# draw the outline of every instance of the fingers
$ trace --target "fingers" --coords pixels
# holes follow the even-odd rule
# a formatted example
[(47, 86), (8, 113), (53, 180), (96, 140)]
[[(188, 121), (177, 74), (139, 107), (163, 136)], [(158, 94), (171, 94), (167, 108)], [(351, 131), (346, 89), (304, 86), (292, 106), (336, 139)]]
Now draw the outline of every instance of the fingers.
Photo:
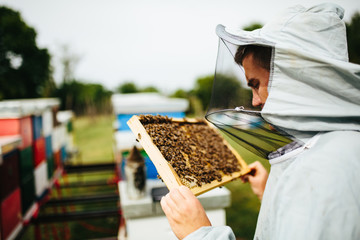
[(163, 197), (162, 198), (160, 202), (160, 204), (165, 214), (165, 215), (169, 215), (173, 214), (173, 212), (172, 208), (168, 205), (168, 201), (167, 201), (165, 196)]
[(183, 195), (181, 190), (180, 189), (181, 187), (177, 188), (175, 188), (170, 191), (169, 194), (170, 198), (176, 203), (178, 203), (180, 201), (184, 201), (185, 199), (185, 197)]
[(249, 177), (252, 177), (257, 175), (265, 170), (265, 169), (262, 164), (258, 161), (256, 161), (252, 163), (248, 166), (251, 170), (248, 174)]
[(245, 183), (249, 182), (249, 178), (256, 175), (257, 170), (259, 166), (260, 162), (256, 161), (257, 162), (254, 162), (248, 165), (249, 169), (250, 167), (250, 172), (249, 172), (246, 174), (240, 177), (241, 181), (244, 183)]
[(251, 182), (252, 180), (260, 175), (268, 174), (265, 168), (263, 166), (259, 161), (256, 161), (248, 165), (251, 171), (248, 173), (240, 177), (241, 181), (244, 183)]
[(260, 167), (262, 167), (262, 164), (258, 161), (256, 161), (252, 163), (247, 166), (251, 169), (257, 170), (255, 169), (258, 169)]
[(204, 226), (212, 226), (206, 214), (204, 209), (198, 199), (194, 195), (191, 190), (184, 186), (182, 186), (173, 189), (165, 196), (161, 199), (160, 203), (163, 210), (175, 235), (180, 239), (182, 239), (191, 233)]
[(247, 183), (249, 180), (249, 176), (248, 175), (244, 175), (240, 177), (240, 179), (243, 183)]
[(260, 162), (257, 161), (250, 164), (249, 163), (249, 168), (251, 168), (253, 173), (252, 175), (250, 171), (250, 173), (246, 175), (246, 180), (250, 183), (252, 190), (258, 197), (261, 201), (264, 192), (268, 176), (268, 172)]
[(181, 186), (173, 189), (167, 194), (175, 204), (181, 204), (183, 201), (196, 198), (195, 196), (188, 187), (184, 186)]
[[(177, 190), (177, 193), (174, 193), (174, 191), (171, 191), (171, 192), (165, 195), (162, 199), (160, 203), (163, 204), (171, 210), (167, 212), (172, 212), (170, 213), (175, 214), (175, 212), (179, 212), (179, 206), (178, 208), (179, 202), (183, 199)], [(181, 199), (178, 199), (179, 198)]]
[(195, 198), (195, 196), (188, 187), (184, 186), (180, 186), (178, 189), (184, 199), (188, 199)]
[(173, 214), (175, 214), (176, 211), (179, 212), (179, 206), (191, 195), (189, 194), (193, 195), (191, 191), (186, 187), (182, 186), (178, 188), (170, 189), (172, 190), (161, 199), (160, 203), (165, 213), (167, 212)]
[(190, 189), (185, 186), (181, 186), (170, 190), (170, 192), (164, 196), (161, 200), (161, 205), (164, 205), (165, 209), (167, 207), (171, 209), (172, 213), (175, 214), (175, 212), (184, 212), (187, 207), (192, 206), (194, 207), (199, 205), (198, 200), (195, 196), (191, 191)]

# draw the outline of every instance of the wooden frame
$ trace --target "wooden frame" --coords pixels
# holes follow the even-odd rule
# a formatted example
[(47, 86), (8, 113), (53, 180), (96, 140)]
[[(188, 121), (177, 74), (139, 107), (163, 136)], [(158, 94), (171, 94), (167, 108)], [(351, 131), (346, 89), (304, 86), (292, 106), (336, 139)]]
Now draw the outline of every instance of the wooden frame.
[[(127, 123), (131, 130), (133, 132), (152, 162), (153, 162), (159, 174), (163, 180), (169, 190), (179, 186), (183, 185), (178, 175), (173, 168), (164, 157), (158, 148), (153, 142), (151, 138), (144, 127), (140, 121), (138, 116), (134, 115)], [(204, 184), (200, 186), (191, 187), (190, 189), (195, 195), (199, 195), (214, 188), (221, 186), (251, 171), (250, 170), (246, 163), (238, 153), (223, 139), (223, 144), (227, 146), (235, 156), (239, 162), (241, 168), (240, 171), (232, 173), (231, 175), (223, 175), (221, 182), (215, 180), (210, 183)], [(185, 119), (179, 119), (173, 118), (171, 122), (185, 122)], [(194, 119), (186, 119), (187, 123), (195, 123), (198, 121)], [(207, 125), (214, 130), (217, 130), (209, 124)]]

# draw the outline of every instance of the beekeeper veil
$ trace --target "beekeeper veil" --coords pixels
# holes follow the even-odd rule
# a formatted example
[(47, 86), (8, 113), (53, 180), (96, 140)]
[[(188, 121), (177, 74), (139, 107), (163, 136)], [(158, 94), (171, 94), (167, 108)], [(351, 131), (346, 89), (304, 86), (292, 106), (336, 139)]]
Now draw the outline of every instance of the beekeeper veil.
[[(216, 32), (219, 37), (218, 55), (211, 99), (207, 113), (206, 118), (223, 132), (234, 143), (264, 158), (268, 157), (270, 153), (292, 142), (297, 146), (301, 146), (308, 138), (319, 132), (339, 130), (360, 130), (360, 69), (359, 65), (349, 63), (348, 58), (345, 25), (343, 21), (344, 10), (338, 5), (326, 3), (309, 8), (298, 6), (287, 9), (262, 28), (252, 31), (232, 30), (218, 24)], [(262, 109), (252, 105), (252, 91), (247, 85), (244, 69), (233, 60), (239, 47), (253, 45), (271, 48), (270, 73), (268, 88), (268, 97)]]

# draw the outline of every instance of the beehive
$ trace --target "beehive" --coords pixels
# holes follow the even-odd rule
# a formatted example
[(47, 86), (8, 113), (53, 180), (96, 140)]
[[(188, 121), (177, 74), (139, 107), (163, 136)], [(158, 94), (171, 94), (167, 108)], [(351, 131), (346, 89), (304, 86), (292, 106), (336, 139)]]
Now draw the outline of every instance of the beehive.
[(204, 120), (186, 119), (174, 119), (165, 117), (148, 115), (143, 115), (139, 116), (134, 116), (127, 122), (130, 128), (154, 164), (160, 176), (170, 190), (175, 187), (182, 185), (188, 186), (195, 195), (198, 195), (216, 187), (220, 186), (249, 172), (247, 165), (238, 153), (222, 138), (220, 134)]

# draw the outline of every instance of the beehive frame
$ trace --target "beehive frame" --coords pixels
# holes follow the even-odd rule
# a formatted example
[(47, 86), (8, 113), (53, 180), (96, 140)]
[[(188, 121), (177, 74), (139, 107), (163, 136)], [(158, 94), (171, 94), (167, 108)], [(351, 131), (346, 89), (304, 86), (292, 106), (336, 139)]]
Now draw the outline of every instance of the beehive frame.
[[(171, 165), (165, 158), (160, 151), (157, 146), (156, 146), (137, 115), (134, 115), (127, 123), (131, 130), (133, 132), (152, 162), (153, 162), (159, 174), (163, 180), (169, 190), (179, 186), (183, 185), (182, 181)], [(196, 186), (189, 188), (195, 195), (199, 195), (214, 188), (221, 186), (249, 172), (250, 170), (246, 163), (238, 153), (223, 139), (223, 144), (230, 149), (238, 161), (240, 166), (240, 171), (234, 172), (231, 174), (222, 176), (222, 180), (220, 181), (215, 180), (210, 183), (203, 184), (200, 186)], [(181, 119), (173, 118), (172, 122), (178, 122), (195, 123), (199, 121), (195, 119)], [(209, 124), (207, 124), (209, 128), (216, 129)]]

